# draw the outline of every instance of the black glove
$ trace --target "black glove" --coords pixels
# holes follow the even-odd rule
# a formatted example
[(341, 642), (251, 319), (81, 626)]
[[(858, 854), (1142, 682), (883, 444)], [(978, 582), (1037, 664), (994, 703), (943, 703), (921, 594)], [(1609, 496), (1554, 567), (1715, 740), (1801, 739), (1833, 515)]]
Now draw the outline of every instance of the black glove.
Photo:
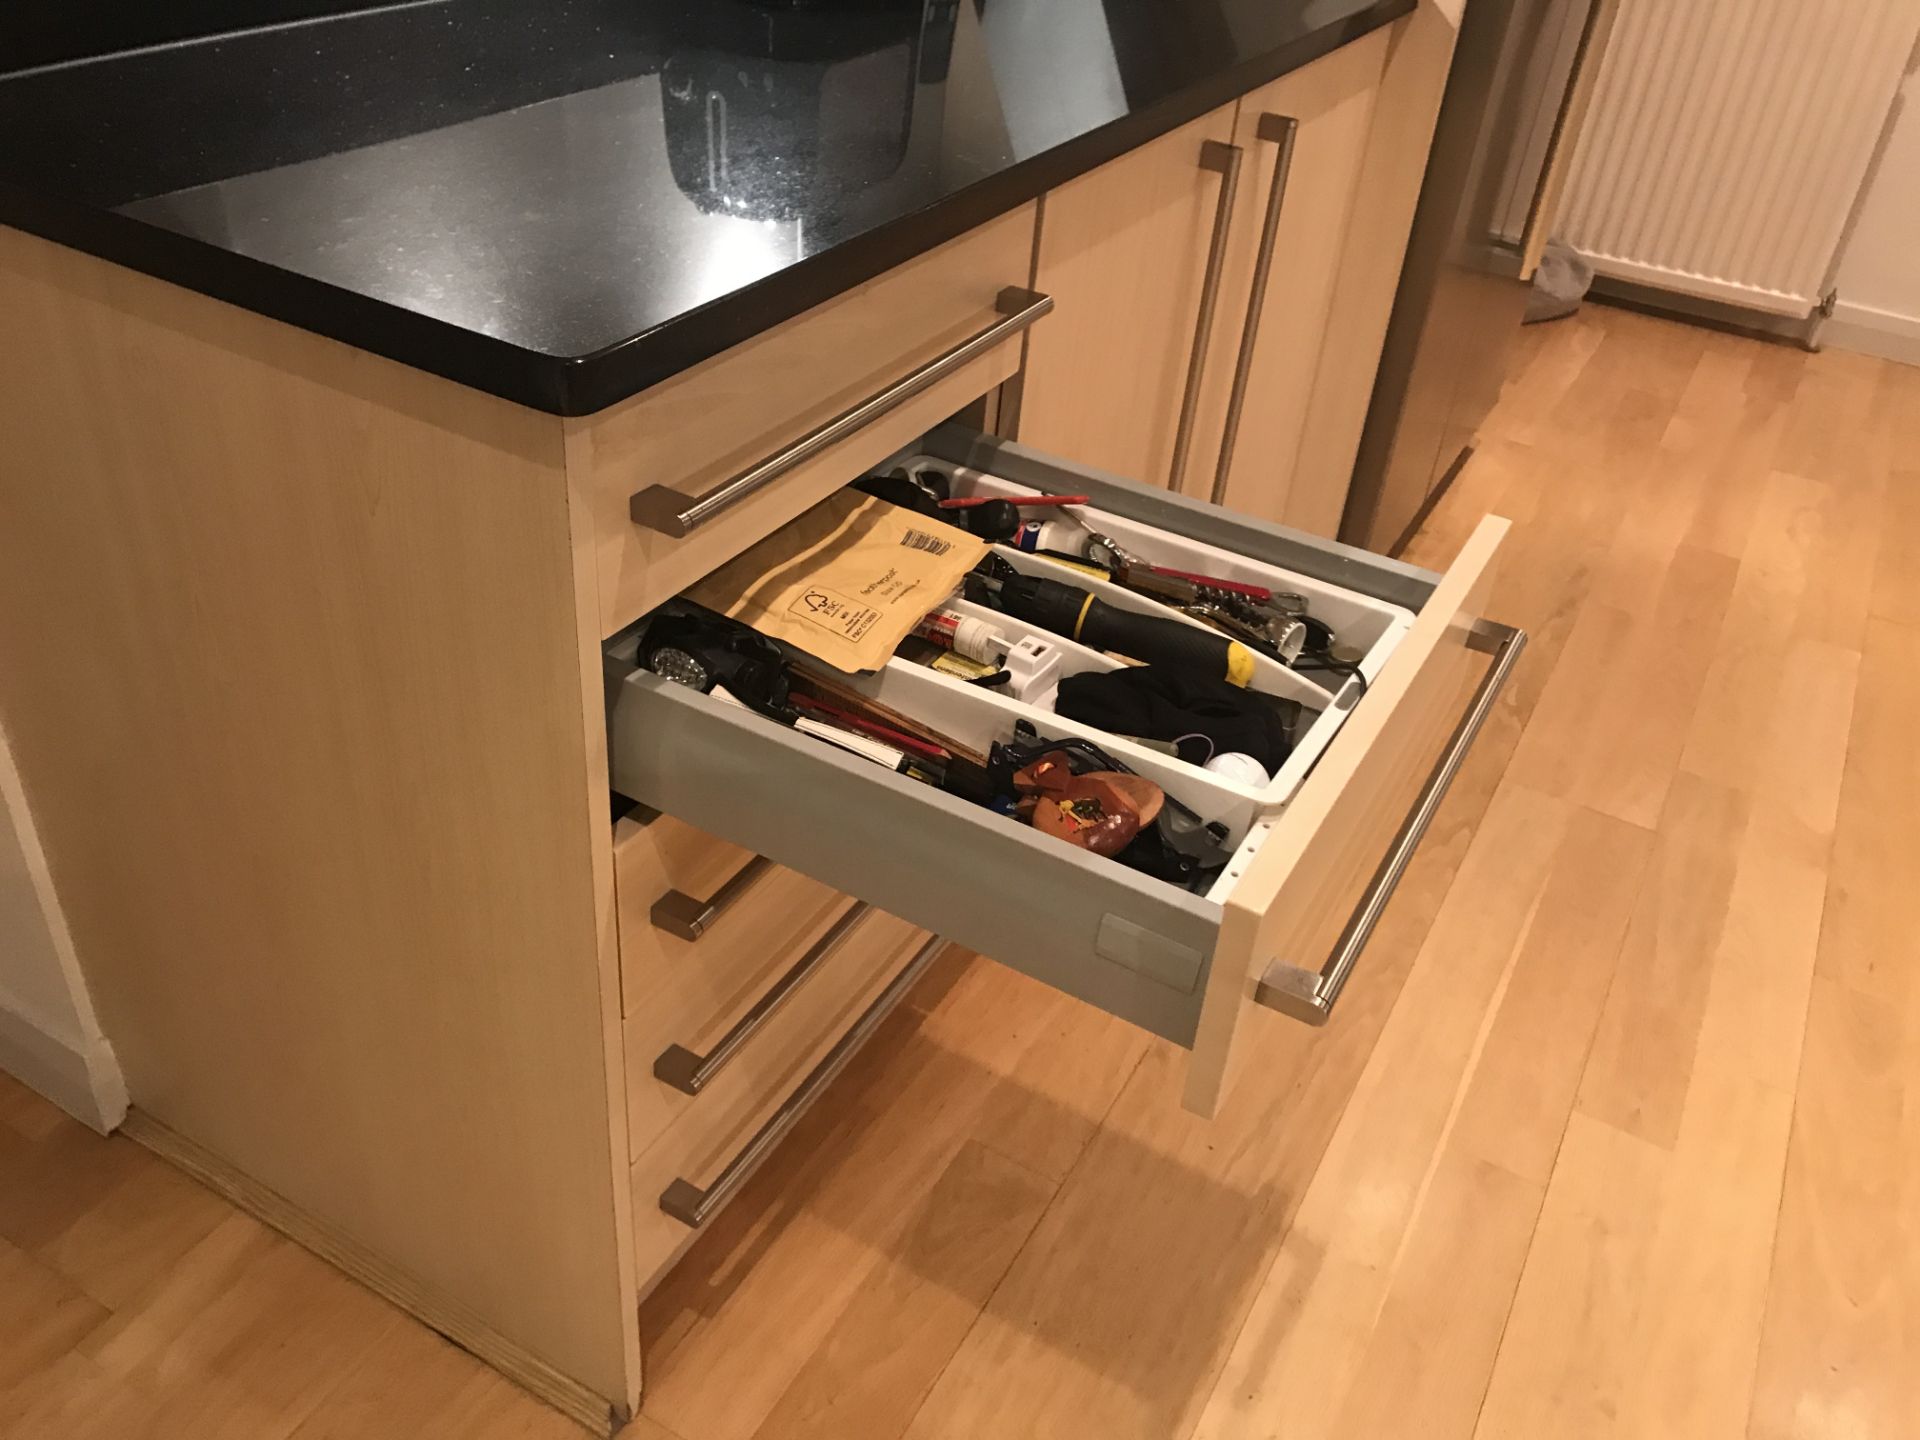
[(1290, 753), (1300, 708), (1298, 702), (1280, 699), (1181, 668), (1148, 665), (1072, 676), (1060, 681), (1055, 708), (1059, 714), (1115, 734), (1177, 743), (1182, 760), (1201, 765), (1214, 755), (1235, 752), (1248, 754), (1273, 775)]

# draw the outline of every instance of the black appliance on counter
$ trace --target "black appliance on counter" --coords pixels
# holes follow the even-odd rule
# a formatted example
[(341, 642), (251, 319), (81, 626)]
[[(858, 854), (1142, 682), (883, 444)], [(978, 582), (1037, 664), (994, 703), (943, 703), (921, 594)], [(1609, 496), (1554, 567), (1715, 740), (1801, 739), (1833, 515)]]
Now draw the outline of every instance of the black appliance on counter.
[(784, 0), (724, 0), (706, 7), (692, 22), (698, 38), (669, 55), (661, 75), (669, 163), (676, 182), (702, 211), (758, 220), (790, 220), (831, 210), (836, 201), (895, 173), (907, 155), (917, 86), (943, 81), (953, 42), (959, 0), (788, 3)]

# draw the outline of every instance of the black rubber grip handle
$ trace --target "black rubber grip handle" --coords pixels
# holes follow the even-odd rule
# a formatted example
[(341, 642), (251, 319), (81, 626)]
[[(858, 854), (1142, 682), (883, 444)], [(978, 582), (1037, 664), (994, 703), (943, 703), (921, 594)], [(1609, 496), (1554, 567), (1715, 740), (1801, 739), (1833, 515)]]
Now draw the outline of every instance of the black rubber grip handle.
[(1229, 638), (1171, 618), (1144, 615), (1112, 606), (1081, 587), (1031, 576), (1009, 577), (1000, 590), (1001, 605), (1010, 614), (1099, 650), (1108, 651), (1145, 663), (1183, 669), (1206, 677), (1245, 684), (1244, 674), (1236, 674), (1234, 658), (1235, 643)]
[(1150, 664), (1181, 668), (1215, 679), (1229, 679), (1232, 641), (1227, 637), (1169, 618), (1148, 616), (1117, 608), (1094, 596), (1084, 614), (1076, 638), (1086, 645)]

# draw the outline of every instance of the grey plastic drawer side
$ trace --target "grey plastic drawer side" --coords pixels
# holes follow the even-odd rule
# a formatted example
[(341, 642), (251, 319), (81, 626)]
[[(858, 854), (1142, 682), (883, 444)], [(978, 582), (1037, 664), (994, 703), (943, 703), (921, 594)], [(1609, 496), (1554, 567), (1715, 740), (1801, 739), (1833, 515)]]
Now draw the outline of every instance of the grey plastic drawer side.
[(1096, 507), (1257, 560), (1417, 611), (1424, 605), (1441, 578), (1435, 573), (1375, 553), (1238, 514), (1192, 498), (1058, 458), (955, 424), (944, 425), (927, 434), (918, 450), (1043, 492), (1088, 494)]
[(839, 889), (1177, 1043), (1191, 1046), (1221, 918), (1220, 907), (1089, 854), (735, 706), (636, 669), (617, 682), (609, 715), (611, 776), (614, 790)]

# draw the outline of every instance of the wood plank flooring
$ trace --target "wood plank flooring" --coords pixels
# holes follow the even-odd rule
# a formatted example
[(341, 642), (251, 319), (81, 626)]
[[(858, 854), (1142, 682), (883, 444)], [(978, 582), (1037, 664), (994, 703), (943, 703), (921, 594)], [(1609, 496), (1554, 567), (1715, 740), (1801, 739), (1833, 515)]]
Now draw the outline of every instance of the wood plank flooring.
[[(643, 1310), (648, 1389), (638, 1440), (929, 1440), (1459, 1437), (1463, 1440), (1909, 1440), (1920, 1433), (1920, 408), (1920, 371), (1836, 352), (1809, 356), (1608, 309), (1530, 331), (1480, 452), (1413, 542), (1409, 559), (1441, 565), (1488, 511), (1516, 522), (1492, 614), (1530, 629), (1534, 640), (1326, 1031), (1261, 1015), (1244, 1081), (1212, 1124), (1179, 1111), (1179, 1053), (993, 964), (950, 954)], [(577, 1436), (568, 1422), (125, 1140), (99, 1140), (0, 1076), (0, 1436), (283, 1439)]]

